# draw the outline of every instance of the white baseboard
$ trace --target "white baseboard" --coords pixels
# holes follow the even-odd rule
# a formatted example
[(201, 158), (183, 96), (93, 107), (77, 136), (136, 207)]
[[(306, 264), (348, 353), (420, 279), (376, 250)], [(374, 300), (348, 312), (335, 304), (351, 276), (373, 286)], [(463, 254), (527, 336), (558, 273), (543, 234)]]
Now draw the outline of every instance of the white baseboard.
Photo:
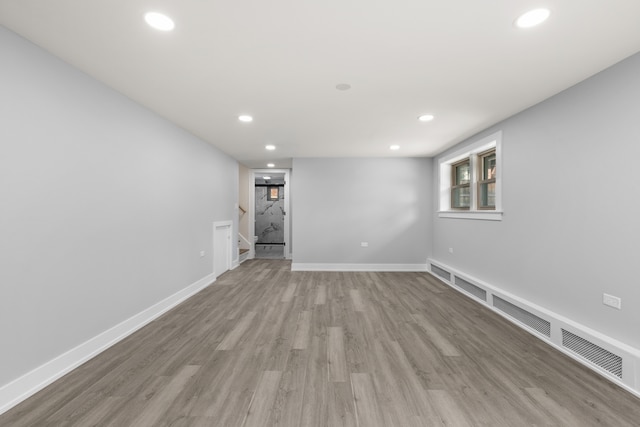
[[(485, 306), (539, 339), (623, 388), (636, 396), (640, 398), (640, 350), (610, 337), (561, 315), (466, 274), (435, 260), (428, 259), (428, 267), (430, 274), (449, 286)], [(579, 337), (601, 348), (622, 359), (622, 373), (620, 378), (583, 357), (564, 345), (563, 340), (563, 330)], [(549, 323), (549, 336), (543, 334), (509, 314), (495, 307), (498, 298)], [(486, 292), (486, 299), (482, 299), (456, 284), (456, 277), (465, 281)], [(448, 273), (449, 278), (439, 275), (437, 269), (442, 273)]]
[(424, 272), (428, 271), (428, 264), (347, 264), (340, 263), (336, 264), (326, 263), (297, 263), (293, 262), (291, 268), (292, 271), (339, 271), (382, 272)]
[(215, 282), (215, 277), (210, 274), (187, 287), (113, 327), (55, 358), (7, 384), (0, 387), (0, 415), (69, 372), (125, 338), (179, 304), (183, 301)]

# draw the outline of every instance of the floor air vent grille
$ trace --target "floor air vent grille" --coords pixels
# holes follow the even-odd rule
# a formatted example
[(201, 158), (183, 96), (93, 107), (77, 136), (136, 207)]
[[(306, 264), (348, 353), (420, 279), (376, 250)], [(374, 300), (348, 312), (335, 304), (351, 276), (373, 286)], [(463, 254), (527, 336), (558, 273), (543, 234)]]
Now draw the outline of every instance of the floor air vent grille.
[(458, 287), (464, 290), (482, 300), (486, 302), (486, 296), (487, 294), (485, 290), (457, 276), (454, 276), (454, 284)]
[(449, 272), (435, 265), (431, 264), (431, 272), (432, 272), (437, 275), (448, 281), (450, 281), (451, 275)]
[(493, 297), (493, 306), (505, 313), (542, 334), (550, 338), (550, 322), (539, 317), (495, 295)]
[(587, 340), (562, 329), (562, 345), (607, 371), (622, 379), (622, 358), (610, 352)]

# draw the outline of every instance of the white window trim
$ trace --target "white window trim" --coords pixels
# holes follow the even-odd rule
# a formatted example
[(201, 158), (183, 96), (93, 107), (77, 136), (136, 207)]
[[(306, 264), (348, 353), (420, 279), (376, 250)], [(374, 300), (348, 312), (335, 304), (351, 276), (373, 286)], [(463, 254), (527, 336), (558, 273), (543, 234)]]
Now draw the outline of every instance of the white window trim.
[[(501, 153), (502, 131), (498, 131), (442, 158), (438, 162), (440, 194), (438, 216), (442, 218), (470, 219), (479, 220), (491, 220), (498, 221), (502, 220), (502, 157)], [(494, 148), (496, 152), (496, 201), (495, 210), (481, 210), (477, 209), (478, 154)], [(467, 157), (470, 159), (472, 179), (471, 186), (471, 205), (469, 210), (457, 210), (451, 209), (451, 165)]]

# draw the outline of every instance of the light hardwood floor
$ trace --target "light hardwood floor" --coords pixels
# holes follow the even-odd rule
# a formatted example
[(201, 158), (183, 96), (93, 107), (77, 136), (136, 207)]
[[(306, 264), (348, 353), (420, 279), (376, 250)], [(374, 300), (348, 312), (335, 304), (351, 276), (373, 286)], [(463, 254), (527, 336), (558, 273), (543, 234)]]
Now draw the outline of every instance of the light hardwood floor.
[(288, 261), (252, 260), (221, 276), (216, 283), (0, 417), (0, 426), (246, 426), (401, 426), (640, 426), (640, 400), (612, 384), (425, 273), (291, 272)]

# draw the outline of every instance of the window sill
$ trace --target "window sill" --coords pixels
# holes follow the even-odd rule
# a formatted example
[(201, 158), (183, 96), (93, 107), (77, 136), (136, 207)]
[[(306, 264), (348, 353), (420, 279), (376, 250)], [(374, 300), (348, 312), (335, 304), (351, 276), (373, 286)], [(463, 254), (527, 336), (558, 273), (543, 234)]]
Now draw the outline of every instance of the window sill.
[(441, 218), (464, 219), (478, 220), (501, 221), (503, 213), (502, 211), (438, 211), (438, 217)]

